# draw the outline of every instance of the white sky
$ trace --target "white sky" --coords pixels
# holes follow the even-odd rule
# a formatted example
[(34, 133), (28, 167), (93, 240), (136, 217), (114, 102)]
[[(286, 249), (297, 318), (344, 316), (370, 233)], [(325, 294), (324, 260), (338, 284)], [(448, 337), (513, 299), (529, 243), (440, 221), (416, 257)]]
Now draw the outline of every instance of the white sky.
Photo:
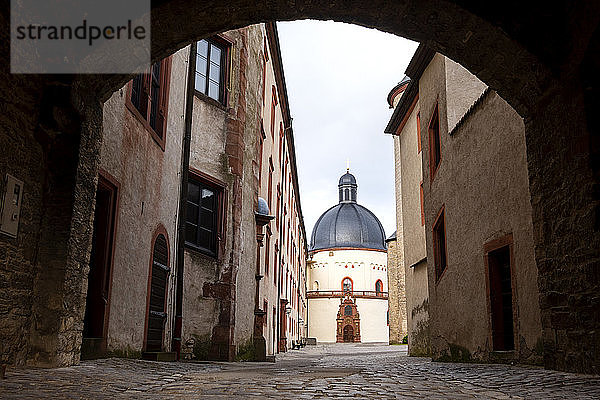
[(309, 242), (314, 224), (322, 213), (338, 202), (337, 182), (346, 169), (346, 160), (350, 159), (350, 171), (358, 179), (358, 203), (370, 209), (380, 220), (388, 237), (395, 231), (395, 208), (393, 142), (383, 131), (392, 114), (386, 99), (389, 92), (401, 79), (418, 43), (378, 31), (344, 23), (313, 21), (278, 22), (278, 28), (295, 139), (302, 208)]

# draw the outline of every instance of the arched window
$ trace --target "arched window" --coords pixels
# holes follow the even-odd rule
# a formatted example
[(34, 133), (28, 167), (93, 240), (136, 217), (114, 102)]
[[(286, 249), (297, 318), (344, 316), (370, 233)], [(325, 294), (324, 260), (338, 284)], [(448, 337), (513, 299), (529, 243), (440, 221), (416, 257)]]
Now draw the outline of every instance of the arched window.
[(348, 277), (347, 277), (342, 280), (342, 289), (344, 293), (353, 291), (353, 284), (352, 280)]
[(375, 284), (375, 290), (377, 295), (381, 294), (383, 291), (383, 284), (381, 280), (377, 280)]
[(344, 315), (347, 316), (352, 316), (352, 306), (350, 305), (346, 305), (344, 308)]
[(313, 290), (317, 290), (318, 292), (319, 288), (319, 283), (318, 281), (314, 281), (313, 288)]

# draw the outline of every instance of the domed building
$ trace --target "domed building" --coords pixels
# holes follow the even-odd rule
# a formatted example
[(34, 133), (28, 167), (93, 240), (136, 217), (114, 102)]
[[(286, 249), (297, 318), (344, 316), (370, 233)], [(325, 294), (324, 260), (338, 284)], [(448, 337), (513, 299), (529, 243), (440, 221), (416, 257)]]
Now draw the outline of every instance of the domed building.
[(309, 251), (307, 287), (309, 336), (316, 338), (318, 342), (389, 342), (388, 319), (387, 251), (384, 230), (379, 220), (371, 211), (357, 203), (357, 180), (348, 170), (339, 180), (339, 203), (323, 213), (317, 221), (313, 229)]

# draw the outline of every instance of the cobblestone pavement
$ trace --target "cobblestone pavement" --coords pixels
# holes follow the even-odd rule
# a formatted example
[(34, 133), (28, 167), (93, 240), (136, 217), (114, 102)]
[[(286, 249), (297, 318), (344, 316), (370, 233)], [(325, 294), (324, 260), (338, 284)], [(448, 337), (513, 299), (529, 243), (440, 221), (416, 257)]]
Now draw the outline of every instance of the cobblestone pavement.
[(600, 377), (571, 374), (540, 369), (497, 365), (436, 363), (424, 358), (406, 357), (406, 346), (393, 346), (358, 344), (331, 344), (314, 346), (280, 355), (276, 363), (163, 363), (137, 360), (111, 359), (81, 362), (78, 366), (54, 369), (39, 369), (9, 370), (5, 379), (0, 381), (0, 398), (5, 399), (262, 399), (268, 398), (287, 399), (367, 398), (375, 399), (600, 399)]

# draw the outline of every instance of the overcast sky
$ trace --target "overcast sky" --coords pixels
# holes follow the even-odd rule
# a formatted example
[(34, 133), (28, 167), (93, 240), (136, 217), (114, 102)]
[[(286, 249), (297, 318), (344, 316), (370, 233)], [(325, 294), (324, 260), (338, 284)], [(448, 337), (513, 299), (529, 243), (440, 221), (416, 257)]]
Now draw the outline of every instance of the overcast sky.
[(358, 180), (358, 203), (370, 209), (380, 220), (387, 236), (395, 231), (395, 209), (393, 143), (392, 138), (382, 132), (392, 114), (386, 100), (387, 94), (401, 79), (418, 43), (375, 30), (342, 23), (314, 21), (278, 22), (281, 48), (294, 131), (302, 207), (309, 243), (313, 225), (322, 213), (338, 202), (337, 182), (340, 176), (345, 173), (346, 159), (350, 159), (350, 171)]

